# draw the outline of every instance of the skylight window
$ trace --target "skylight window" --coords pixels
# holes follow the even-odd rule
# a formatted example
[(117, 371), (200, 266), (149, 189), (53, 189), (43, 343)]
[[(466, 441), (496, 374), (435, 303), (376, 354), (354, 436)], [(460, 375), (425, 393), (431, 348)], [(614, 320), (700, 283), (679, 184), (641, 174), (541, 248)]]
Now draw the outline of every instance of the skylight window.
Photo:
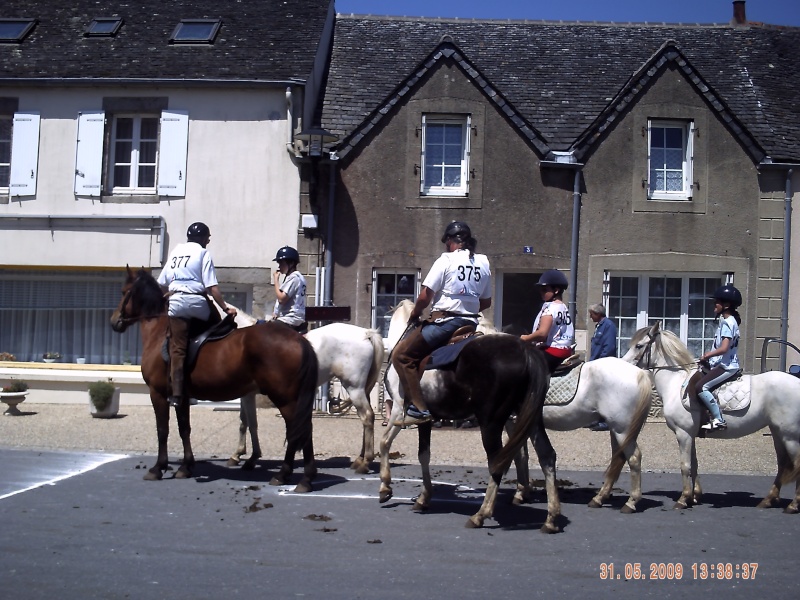
[(201, 43), (211, 44), (216, 36), (221, 24), (221, 19), (183, 19), (176, 27), (170, 39), (170, 43), (203, 44)]
[(116, 35), (122, 24), (122, 18), (118, 17), (100, 17), (92, 20), (92, 21), (85, 31), (85, 35), (89, 37), (112, 37)]
[(36, 19), (0, 19), (0, 43), (21, 42), (28, 34), (32, 30), (36, 23)]

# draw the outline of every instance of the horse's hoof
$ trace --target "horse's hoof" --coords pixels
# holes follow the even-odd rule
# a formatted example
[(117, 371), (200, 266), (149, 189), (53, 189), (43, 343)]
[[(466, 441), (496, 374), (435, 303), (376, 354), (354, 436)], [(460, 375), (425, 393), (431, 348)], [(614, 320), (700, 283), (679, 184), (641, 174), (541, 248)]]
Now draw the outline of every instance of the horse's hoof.
[(793, 506), (790, 504), (782, 511), (786, 514), (797, 514), (798, 512), (798, 508), (797, 506)]
[(517, 506), (524, 504), (524, 499), (520, 497), (516, 496), (514, 496), (512, 500), (512, 505)]
[(161, 470), (157, 468), (152, 469), (148, 470), (143, 479), (147, 481), (156, 481), (161, 480), (163, 475)]
[(680, 501), (678, 501), (674, 504), (673, 509), (675, 510), (679, 510), (688, 509), (689, 507), (687, 503)]
[(765, 498), (758, 504), (756, 508), (766, 509), (770, 508), (774, 508), (776, 505), (775, 499), (769, 499)]
[(483, 525), (483, 520), (474, 516), (469, 518), (465, 524), (465, 527), (472, 529), (481, 528)]
[(559, 527), (551, 523), (545, 523), (540, 530), (541, 533), (548, 534), (555, 534), (561, 531)]
[(180, 467), (176, 472), (175, 477), (177, 479), (186, 479), (191, 478), (192, 475), (190, 470), (189, 469), (184, 467)]
[(312, 486), (310, 481), (306, 480), (301, 480), (297, 485), (294, 490), (295, 493), (309, 493), (314, 490), (312, 490)]
[(364, 475), (369, 473), (370, 471), (369, 464), (366, 462), (361, 462), (358, 466), (354, 466), (353, 469), (356, 474), (359, 474)]
[(242, 466), (242, 470), (247, 471), (252, 471), (256, 468), (257, 459), (247, 459)]
[(627, 504), (626, 504), (620, 509), (620, 513), (625, 514), (632, 514), (636, 513), (636, 509)]
[(226, 464), (227, 467), (235, 467), (239, 465), (240, 464), (240, 460), (232, 458), (229, 458)]
[(602, 507), (602, 503), (598, 502), (597, 500), (593, 498), (588, 504), (588, 507), (593, 508), (600, 508)]
[(382, 504), (386, 502), (392, 498), (393, 497), (393, 493), (392, 489), (387, 491), (381, 491), (379, 494), (379, 503)]
[(270, 480), (269, 485), (274, 486), (280, 486), (285, 485), (286, 481), (277, 476), (275, 476)]
[(428, 507), (426, 504), (421, 503), (418, 501), (412, 506), (412, 511), (415, 512), (419, 513), (427, 511)]

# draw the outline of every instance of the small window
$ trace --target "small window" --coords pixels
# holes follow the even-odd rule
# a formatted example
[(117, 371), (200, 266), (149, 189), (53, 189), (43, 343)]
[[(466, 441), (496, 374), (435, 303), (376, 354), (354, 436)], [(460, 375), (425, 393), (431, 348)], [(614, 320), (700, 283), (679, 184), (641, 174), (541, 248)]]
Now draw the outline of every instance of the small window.
[(414, 301), (419, 293), (418, 286), (419, 271), (412, 269), (374, 269), (373, 274), (372, 319), (372, 326), (380, 331), (383, 337), (387, 338), (394, 308), (404, 299)]
[(85, 35), (88, 37), (111, 37), (115, 36), (123, 23), (122, 18), (118, 17), (101, 17), (94, 19), (87, 28)]
[(21, 42), (33, 28), (36, 23), (36, 19), (0, 19), (0, 43), (17, 42)]
[(693, 161), (693, 139), (694, 127), (692, 122), (650, 120), (648, 125), (649, 161), (648, 171), (649, 175), (648, 198), (656, 200), (691, 200), (693, 187), (692, 165)]
[(221, 19), (183, 19), (176, 27), (170, 39), (170, 43), (202, 44), (203, 43), (209, 44), (213, 43), (221, 24)]
[(468, 190), (470, 116), (456, 116), (422, 115), (422, 147), (420, 193), (424, 195), (443, 196), (467, 196)]

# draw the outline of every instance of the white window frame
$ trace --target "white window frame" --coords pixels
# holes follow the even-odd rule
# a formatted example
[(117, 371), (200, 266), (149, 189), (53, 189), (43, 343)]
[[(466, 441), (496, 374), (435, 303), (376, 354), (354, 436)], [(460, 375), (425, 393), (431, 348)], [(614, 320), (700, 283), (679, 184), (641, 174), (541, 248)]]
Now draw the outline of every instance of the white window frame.
[[(378, 295), (380, 291), (378, 288), (378, 276), (388, 274), (395, 275), (407, 274), (414, 276), (414, 287), (411, 299), (413, 302), (419, 294), (421, 283), (421, 269), (412, 267), (402, 268), (373, 268), (372, 276), (371, 313), (371, 327), (376, 329), (382, 332), (382, 325), (377, 314)], [(397, 296), (397, 290), (392, 294)], [(381, 314), (380, 319), (385, 318)], [(386, 332), (388, 334), (388, 326)], [(386, 340), (386, 335), (383, 339)]]
[(9, 146), (10, 154), (9, 162), (1, 165), (9, 168), (9, 185), (0, 187), (0, 194), (7, 195), (11, 197), (35, 196), (37, 188), (40, 122), (40, 114), (36, 112), (17, 112), (12, 115), (0, 115), (3, 120), (7, 119), (11, 121)]
[[(421, 141), (420, 194), (434, 196), (467, 196), (469, 192), (469, 172), (471, 115), (456, 115), (422, 114)], [(459, 164), (436, 164), (437, 169), (460, 167), (460, 184), (456, 186), (434, 185), (426, 185), (426, 177), (431, 174), (427, 172), (426, 157), (429, 154), (427, 144), (428, 135), (427, 128), (434, 125), (455, 126), (461, 126), (461, 147)]]
[[(0, 162), (0, 167), (6, 167), (9, 171), (9, 183), (10, 185), (10, 173), (12, 153), (13, 129), (13, 115), (10, 115), (0, 114), (0, 120), (4, 121), (8, 121), (8, 126), (9, 136), (7, 140), (0, 140), (0, 143), (8, 144), (8, 162)], [(0, 182), (0, 194), (9, 194), (9, 185), (3, 185)]]
[[(650, 315), (648, 311), (650, 299), (649, 288), (650, 278), (681, 278), (680, 316), (676, 318), (680, 322), (678, 334), (682, 342), (689, 347), (689, 307), (690, 303), (689, 290), (689, 279), (710, 279), (719, 278), (721, 283), (733, 283), (733, 273), (701, 272), (619, 272), (604, 272), (603, 301), (609, 310), (609, 316), (617, 325), (619, 330), (618, 351), (622, 354), (626, 351), (629, 338), (624, 337), (620, 321), (622, 317), (630, 320), (631, 315), (623, 315), (615, 314), (615, 310), (611, 306), (610, 288), (612, 278), (638, 278), (638, 285), (636, 322), (636, 330), (651, 325), (662, 319)], [(710, 349), (713, 342), (713, 332), (707, 330), (702, 338), (693, 337), (692, 340), (702, 340), (703, 351)], [(713, 321), (713, 315), (705, 310), (703, 320)]]
[[(109, 149), (108, 186), (112, 194), (155, 194), (158, 176), (158, 141), (160, 137), (157, 129), (155, 138), (142, 139), (142, 122), (146, 119), (158, 121), (158, 115), (121, 113), (113, 115), (111, 126), (111, 131)], [(131, 134), (131, 138), (123, 138), (131, 144), (131, 154), (123, 156), (117, 154), (117, 143), (119, 139), (118, 126), (121, 119), (131, 120), (133, 125)], [(140, 166), (153, 167), (153, 186), (140, 186), (138, 180)], [(141, 143), (153, 143), (157, 149), (153, 162), (142, 162), (141, 157)], [(115, 173), (117, 165), (127, 165), (130, 171), (129, 179), (120, 186), (115, 178)]]
[[(99, 197), (103, 191), (103, 166), (108, 163), (108, 181), (105, 189), (118, 196), (133, 195), (143, 195), (181, 197), (186, 195), (186, 171), (188, 155), (188, 138), (189, 120), (187, 111), (177, 110), (165, 110), (160, 112), (160, 122), (158, 135), (156, 161), (156, 186), (151, 188), (113, 188), (114, 135), (108, 135), (110, 147), (104, 150), (105, 132), (109, 123), (105, 111), (84, 111), (78, 115), (78, 125), (74, 190), (76, 196)], [(114, 117), (132, 116), (131, 112), (110, 115), (111, 127), (115, 121)], [(148, 112), (133, 116), (152, 116)]]
[[(648, 155), (647, 171), (648, 175), (648, 199), (655, 200), (661, 200), (682, 201), (691, 200), (694, 187), (693, 180), (694, 136), (695, 126), (693, 121), (688, 121), (657, 119), (648, 119), (647, 151)], [(660, 190), (654, 189), (653, 169), (663, 171), (665, 175), (667, 171), (677, 171), (677, 169), (668, 169), (665, 163), (655, 164), (653, 156), (652, 133), (655, 128), (662, 129), (680, 129), (682, 137), (682, 146), (681, 150), (682, 158), (682, 188), (678, 190)]]

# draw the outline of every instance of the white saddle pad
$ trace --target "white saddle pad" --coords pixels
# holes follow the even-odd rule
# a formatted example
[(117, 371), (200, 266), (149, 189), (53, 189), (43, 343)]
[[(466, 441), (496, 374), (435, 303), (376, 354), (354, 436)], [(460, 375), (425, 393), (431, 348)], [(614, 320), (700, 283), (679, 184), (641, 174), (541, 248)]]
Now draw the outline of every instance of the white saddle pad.
[[(730, 381), (726, 382), (712, 391), (720, 406), (722, 412), (729, 412), (741, 410), (748, 407), (750, 403), (750, 399), (751, 377), (747, 374)], [(682, 403), (688, 411), (690, 407), (690, 399), (686, 389), (688, 382), (688, 377), (682, 389)]]
[(576, 394), (581, 372), (584, 365), (582, 364), (577, 367), (569, 371), (566, 375), (557, 377), (551, 377), (550, 382), (550, 386), (545, 401), (545, 405), (554, 405), (559, 406), (568, 404), (572, 401)]

